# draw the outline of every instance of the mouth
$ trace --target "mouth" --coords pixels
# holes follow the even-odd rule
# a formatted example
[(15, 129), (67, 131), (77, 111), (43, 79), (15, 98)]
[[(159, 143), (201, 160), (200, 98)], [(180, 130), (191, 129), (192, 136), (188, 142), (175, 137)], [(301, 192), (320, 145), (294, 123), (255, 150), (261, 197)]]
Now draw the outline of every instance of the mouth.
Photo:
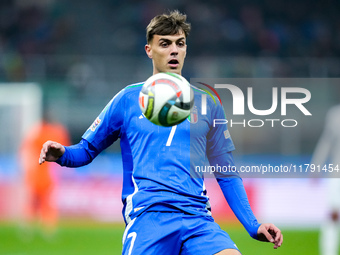
[(179, 61), (176, 59), (171, 59), (168, 63), (168, 64), (170, 67), (171, 68), (177, 68), (179, 65)]

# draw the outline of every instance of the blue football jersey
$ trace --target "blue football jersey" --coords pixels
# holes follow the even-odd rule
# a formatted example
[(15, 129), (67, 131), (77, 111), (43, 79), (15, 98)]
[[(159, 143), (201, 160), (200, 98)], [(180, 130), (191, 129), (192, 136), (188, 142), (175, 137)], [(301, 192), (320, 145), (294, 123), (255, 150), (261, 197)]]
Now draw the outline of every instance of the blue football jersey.
[(206, 97), (206, 114), (202, 114), (201, 98), (205, 92), (193, 87), (194, 95), (194, 106), (190, 117), (178, 125), (171, 127), (162, 127), (154, 124), (144, 117), (138, 103), (138, 99), (143, 83), (139, 83), (128, 86), (118, 93), (107, 105), (83, 136), (84, 139), (100, 152), (109, 146), (119, 138), (120, 142), (123, 164), (123, 183), (122, 200), (124, 204), (123, 213), (124, 218), (127, 223), (146, 210), (168, 211), (180, 210), (190, 214), (210, 214), (208, 197), (206, 195), (203, 178), (193, 178), (192, 171), (197, 166), (204, 165), (207, 157), (215, 157), (234, 150), (234, 146), (228, 132), (226, 124), (213, 126), (214, 119), (225, 119), (224, 110), (220, 103), (209, 96)]

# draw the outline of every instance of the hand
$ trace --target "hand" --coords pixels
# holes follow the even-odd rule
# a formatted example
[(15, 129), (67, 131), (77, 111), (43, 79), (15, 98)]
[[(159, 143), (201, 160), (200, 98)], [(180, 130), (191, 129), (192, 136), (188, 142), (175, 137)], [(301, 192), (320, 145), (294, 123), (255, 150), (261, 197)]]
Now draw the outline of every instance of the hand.
[(266, 242), (269, 242), (274, 243), (274, 249), (276, 249), (282, 245), (283, 240), (283, 236), (279, 228), (277, 228), (274, 224), (268, 223), (264, 223), (266, 224), (261, 224), (257, 232), (258, 236), (258, 240)]
[(43, 144), (43, 145), (39, 159), (39, 164), (41, 164), (45, 162), (46, 161), (50, 162), (54, 162), (60, 158), (65, 152), (65, 147), (60, 144), (56, 142), (50, 141), (48, 141)]

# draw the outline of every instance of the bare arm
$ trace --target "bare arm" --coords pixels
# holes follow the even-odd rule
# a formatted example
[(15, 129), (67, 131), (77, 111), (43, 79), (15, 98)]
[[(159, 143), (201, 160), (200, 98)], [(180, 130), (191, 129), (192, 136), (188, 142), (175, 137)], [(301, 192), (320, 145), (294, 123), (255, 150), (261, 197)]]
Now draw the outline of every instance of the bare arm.
[(44, 143), (40, 154), (39, 160), (39, 164), (41, 164), (45, 162), (46, 161), (50, 162), (54, 162), (60, 158), (65, 152), (65, 150), (64, 146), (59, 143), (52, 141), (48, 141)]

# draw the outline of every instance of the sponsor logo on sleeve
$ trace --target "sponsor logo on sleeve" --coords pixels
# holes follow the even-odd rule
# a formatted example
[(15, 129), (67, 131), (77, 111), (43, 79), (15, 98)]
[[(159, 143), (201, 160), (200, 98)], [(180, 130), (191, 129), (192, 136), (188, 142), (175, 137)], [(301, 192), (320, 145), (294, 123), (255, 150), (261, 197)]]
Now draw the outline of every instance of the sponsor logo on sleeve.
[(230, 136), (229, 130), (225, 130), (224, 132), (224, 136), (226, 140), (227, 139), (231, 137)]
[(94, 132), (101, 122), (101, 118), (100, 120), (98, 116), (95, 121), (93, 123), (90, 128), (91, 131)]

